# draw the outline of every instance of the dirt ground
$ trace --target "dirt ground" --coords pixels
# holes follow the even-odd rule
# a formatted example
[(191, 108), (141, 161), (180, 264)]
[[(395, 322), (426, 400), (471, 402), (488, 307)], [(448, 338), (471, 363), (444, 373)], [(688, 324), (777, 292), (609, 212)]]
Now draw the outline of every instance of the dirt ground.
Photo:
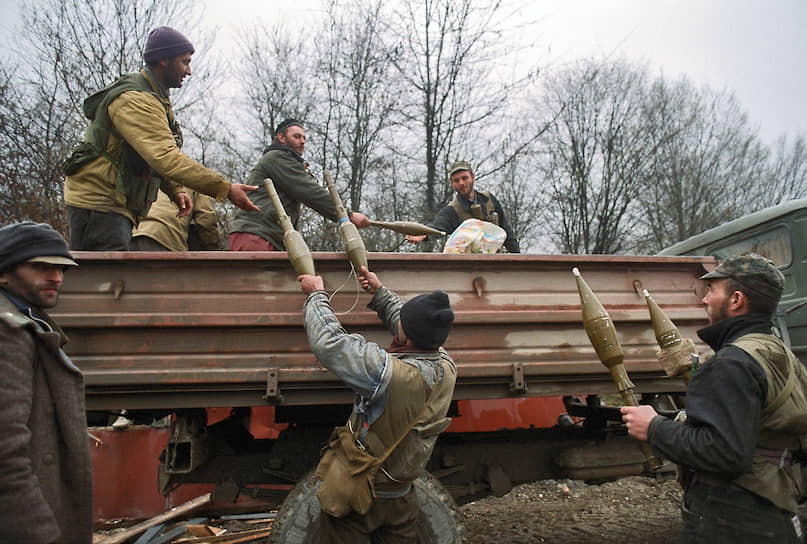
[[(649, 478), (632, 477), (600, 485), (588, 485), (580, 481), (566, 480), (548, 480), (518, 486), (501, 498), (490, 497), (459, 507), (465, 527), (467, 544), (573, 543), (578, 544), (621, 544), (628, 542), (635, 544), (669, 544), (680, 524), (679, 504), (681, 493), (677, 483), (673, 481), (659, 483)], [(226, 528), (231, 532), (270, 527), (269, 523), (250, 525), (237, 521), (225, 522), (209, 520), (210, 525)], [(117, 532), (112, 530), (96, 532), (96, 542)], [(176, 538), (190, 536), (185, 534)]]
[[(679, 507), (682, 492), (678, 484), (670, 480), (661, 482), (645, 477), (629, 477), (595, 486), (572, 480), (547, 480), (518, 486), (501, 498), (490, 497), (461, 506), (459, 510), (465, 525), (466, 544), (532, 544), (537, 543), (560, 544), (670, 544), (681, 525)], [(227, 528), (230, 533), (271, 527), (269, 520), (262, 520), (257, 524), (242, 521), (228, 522), (209, 520), (211, 525)], [(96, 542), (117, 531), (96, 532)], [(807, 522), (807, 510), (801, 510), (802, 523)], [(266, 542), (264, 538), (255, 542)]]
[(628, 542), (635, 544), (670, 544), (680, 525), (679, 505), (682, 491), (675, 481), (658, 482), (646, 477), (631, 477), (594, 486), (572, 480), (548, 480), (518, 486), (502, 498), (490, 497), (459, 507), (465, 523), (467, 544), (498, 543), (518, 544), (525, 543), (621, 544)]

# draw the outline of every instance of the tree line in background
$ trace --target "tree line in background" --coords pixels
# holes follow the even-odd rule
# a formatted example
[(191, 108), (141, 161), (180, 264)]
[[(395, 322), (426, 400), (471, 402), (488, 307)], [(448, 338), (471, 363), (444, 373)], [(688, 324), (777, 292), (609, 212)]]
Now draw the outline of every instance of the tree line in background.
[[(766, 146), (732, 94), (650, 74), (649, 68), (620, 59), (581, 59), (566, 65), (543, 68), (539, 57), (528, 66), (514, 60), (527, 51), (510, 37), (540, 32), (540, 27), (522, 20), (517, 9), (498, 0), (349, 0), (324, 2), (321, 16), (303, 31), (281, 26), (243, 28), (235, 50), (216, 47), (214, 28), (205, 28), (198, 4), (191, 0), (167, 3), (156, 0), (31, 0), (20, 7), (23, 20), (0, 68), (0, 224), (27, 219), (48, 222), (67, 235), (60, 164), (83, 134), (82, 100), (91, 93), (142, 65), (141, 52), (150, 28), (171, 25), (186, 34), (196, 46), (191, 76), (173, 98), (189, 155), (233, 180), (244, 180), (281, 120), (292, 116), (305, 122), (308, 138), (305, 156), (315, 174), (330, 169), (346, 204), (376, 219), (428, 221), (453, 196), (446, 174), (449, 163), (464, 158), (476, 166), (477, 187), (491, 190), (503, 204), (524, 251), (538, 252), (593, 253), (649, 253), (744, 214), (807, 195), (807, 152), (804, 134)], [(333, 225), (312, 213), (299, 226), (313, 250), (340, 249)], [(368, 228), (362, 234), (368, 249), (376, 251), (413, 251), (400, 235)], [(228, 207), (218, 208), (223, 232), (227, 229)]]

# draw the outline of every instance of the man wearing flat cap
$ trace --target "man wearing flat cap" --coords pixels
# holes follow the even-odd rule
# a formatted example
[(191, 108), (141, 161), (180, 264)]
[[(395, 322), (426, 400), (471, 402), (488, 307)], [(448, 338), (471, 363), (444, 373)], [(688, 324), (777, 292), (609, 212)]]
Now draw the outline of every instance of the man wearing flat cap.
[[(285, 210), (296, 230), (303, 204), (332, 221), (338, 221), (336, 208), (328, 190), (316, 181), (302, 157), (305, 148), (306, 136), (302, 123), (295, 119), (287, 119), (277, 125), (272, 142), (265, 150), (261, 158), (249, 174), (248, 183), (261, 187), (252, 197), (261, 208), (261, 213), (252, 213), (236, 210), (230, 224), (229, 247), (230, 251), (284, 251), (283, 231), (279, 223), (276, 211), (264, 186), (265, 178), (271, 179)], [(348, 215), (351, 222), (359, 228), (369, 227), (369, 219), (361, 213), (348, 211)]]
[(772, 318), (784, 286), (784, 275), (769, 261), (755, 253), (726, 259), (713, 271), (702, 276), (708, 288), (703, 300), (710, 325), (698, 332), (699, 337), (715, 350), (715, 355), (693, 370), (686, 396), (686, 420), (682, 423), (660, 416), (649, 406), (621, 408), (630, 435), (650, 443), (654, 453), (679, 464), (685, 493), (682, 509), (683, 526), (676, 539), (676, 543), (803, 543), (803, 533), (796, 505), (803, 494), (803, 471), (807, 469), (807, 373), (805, 367), (772, 331)]
[(93, 523), (92, 500), (93, 495), (92, 472), (86, 422), (83, 375), (62, 350), (66, 337), (44, 310), (56, 306), (65, 270), (76, 265), (62, 236), (46, 224), (23, 222), (0, 228), (0, 374), (4, 377), (0, 391), (0, 542), (48, 544), (52, 543), (91, 544)]
[(187, 187), (222, 201), (229, 200), (240, 209), (255, 212), (259, 211), (246, 194), (257, 188), (227, 181), (220, 173), (205, 167), (181, 152), (182, 135), (172, 109), (169, 90), (181, 87), (185, 77), (191, 75), (190, 63), (194, 48), (188, 39), (176, 30), (165, 26), (154, 29), (148, 36), (143, 55), (146, 66), (138, 73), (125, 75), (109, 86), (95, 93), (84, 101), (84, 114), (90, 121), (84, 138), (63, 165), (66, 176), (64, 195), (67, 206), (71, 250), (129, 250), (133, 227), (147, 214), (161, 189), (175, 205), (175, 212), (180, 218), (190, 214), (193, 203), (182, 187)]
[[(424, 471), (438, 436), (451, 422), (446, 416), (452, 398), (456, 377), (456, 365), (442, 346), (448, 336), (454, 317), (447, 294), (440, 290), (417, 296), (403, 304), (395, 293), (383, 286), (375, 274), (362, 267), (359, 277), (362, 287), (374, 295), (368, 307), (376, 311), (394, 339), (386, 350), (356, 334), (347, 334), (332, 311), (321, 276), (299, 276), (302, 290), (308, 297), (303, 307), (304, 322), (311, 348), (319, 361), (357, 394), (347, 425), (335, 428), (315, 474), (323, 481), (317, 495), (321, 506), (320, 528), (321, 542), (416, 542), (419, 507), (413, 483)], [(343, 480), (344, 472), (339, 470), (337, 457), (346, 458), (349, 463), (361, 463), (368, 455), (382, 464), (372, 478), (370, 500), (362, 501), (357, 496), (345, 497), (344, 490), (349, 487)]]
[[(505, 231), (506, 235), (504, 246), (509, 253), (520, 253), (519, 242), (506, 217), (505, 213), (497, 199), (488, 191), (474, 189), (475, 177), (469, 161), (455, 161), (449, 169), (449, 179), (455, 194), (450, 204), (442, 208), (434, 219), (425, 225), (430, 227), (451, 234), (466, 220), (474, 218), (493, 223), (499, 226)], [(406, 235), (407, 241), (417, 244), (425, 240), (428, 235)]]

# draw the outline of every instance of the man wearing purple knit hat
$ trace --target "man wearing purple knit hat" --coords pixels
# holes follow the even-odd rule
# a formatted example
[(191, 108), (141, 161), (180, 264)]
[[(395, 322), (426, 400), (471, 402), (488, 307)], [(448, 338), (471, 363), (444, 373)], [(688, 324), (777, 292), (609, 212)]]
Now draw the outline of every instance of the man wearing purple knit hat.
[(228, 199), (239, 208), (249, 211), (259, 211), (246, 194), (258, 187), (228, 182), (220, 173), (205, 167), (181, 152), (182, 136), (172, 110), (169, 89), (181, 87), (185, 77), (191, 76), (190, 61), (195, 48), (183, 34), (164, 25), (152, 30), (147, 39), (143, 54), (146, 66), (138, 73), (124, 75), (114, 83), (84, 100), (84, 114), (90, 121), (84, 138), (63, 165), (66, 178), (64, 191), (70, 230), (70, 248), (74, 250), (126, 251), (130, 249), (132, 228), (146, 216), (160, 189), (176, 204), (178, 218), (191, 213), (192, 201), (181, 187), (187, 187), (222, 201)]

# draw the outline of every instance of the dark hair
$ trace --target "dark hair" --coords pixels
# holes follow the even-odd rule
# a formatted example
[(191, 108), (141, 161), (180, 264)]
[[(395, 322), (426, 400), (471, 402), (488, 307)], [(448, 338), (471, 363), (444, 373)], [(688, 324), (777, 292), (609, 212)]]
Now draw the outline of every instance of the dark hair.
[(770, 316), (774, 314), (777, 307), (778, 301), (762, 294), (750, 288), (737, 280), (733, 278), (729, 277), (725, 285), (727, 295), (731, 295), (733, 292), (738, 291), (742, 292), (748, 300), (749, 308), (749, 313), (762, 314)]

